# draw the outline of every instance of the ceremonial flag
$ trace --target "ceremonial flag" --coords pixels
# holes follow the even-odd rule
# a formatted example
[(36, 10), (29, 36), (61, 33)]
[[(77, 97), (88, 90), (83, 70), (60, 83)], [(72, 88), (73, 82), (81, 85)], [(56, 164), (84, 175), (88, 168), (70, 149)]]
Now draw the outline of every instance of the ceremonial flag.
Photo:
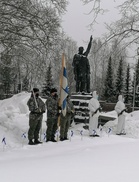
[(5, 136), (2, 140), (2, 144), (3, 142), (6, 146), (6, 141)]
[(26, 138), (26, 133), (25, 131), (22, 135), (23, 138)]
[(68, 90), (69, 92), (68, 87), (67, 75), (66, 64), (65, 60), (65, 56), (63, 53), (62, 58), (62, 71), (60, 81), (60, 104), (62, 108), (62, 112), (65, 117), (66, 113), (66, 99), (68, 95)]

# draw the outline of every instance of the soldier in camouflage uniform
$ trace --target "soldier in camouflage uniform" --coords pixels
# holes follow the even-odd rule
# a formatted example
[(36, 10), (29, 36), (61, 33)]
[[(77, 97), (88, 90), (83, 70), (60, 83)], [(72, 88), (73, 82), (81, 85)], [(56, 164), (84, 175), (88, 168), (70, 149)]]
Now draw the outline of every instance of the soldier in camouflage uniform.
[(55, 134), (57, 129), (58, 115), (58, 99), (57, 90), (54, 88), (52, 88), (50, 92), (50, 96), (48, 98), (46, 102), (47, 112), (47, 121), (46, 125), (47, 123), (46, 138), (46, 142), (50, 141), (55, 142), (56, 142), (55, 138)]
[(43, 116), (43, 112), (44, 114), (46, 109), (45, 106), (45, 104), (41, 99), (39, 96), (39, 89), (37, 88), (33, 88), (33, 90), (30, 98), (27, 103), (27, 104), (29, 108), (30, 113), (29, 116), (29, 126), (28, 135), (29, 143), (27, 144), (32, 145), (43, 143), (38, 140), (39, 136), (39, 132), (41, 128)]
[(83, 54), (84, 49), (83, 47), (79, 47), (79, 51), (78, 54), (75, 54), (73, 59), (73, 63), (72, 64), (74, 68), (74, 72), (76, 84), (76, 92), (85, 92), (90, 93), (90, 66), (89, 61), (87, 57), (89, 53), (91, 48), (92, 36), (90, 37), (90, 41), (88, 45), (87, 49)]
[(69, 96), (67, 96), (66, 103), (66, 115), (64, 116), (61, 111), (60, 120), (60, 141), (63, 141), (68, 139), (67, 136), (69, 127), (70, 127), (71, 118), (75, 111), (73, 104), (70, 100)]

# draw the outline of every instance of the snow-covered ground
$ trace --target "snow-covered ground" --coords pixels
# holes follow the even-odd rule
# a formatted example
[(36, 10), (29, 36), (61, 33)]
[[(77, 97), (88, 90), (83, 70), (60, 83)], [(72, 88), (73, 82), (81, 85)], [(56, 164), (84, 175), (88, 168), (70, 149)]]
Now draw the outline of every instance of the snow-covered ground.
[[(0, 141), (0, 182), (47, 182), (45, 181), (53, 182), (83, 182), (87, 181), (104, 182), (138, 182), (139, 180), (138, 174), (139, 164), (139, 111), (138, 111), (126, 115), (126, 136), (119, 136), (115, 135), (117, 120), (108, 122), (99, 132), (101, 137), (97, 138), (89, 138), (88, 131), (83, 129), (84, 124), (73, 124), (69, 131), (69, 136), (70, 140), (56, 143), (49, 142), (45, 143), (46, 119), (46, 114), (44, 114), (41, 137), (43, 144), (32, 146), (27, 145), (28, 120), (29, 112), (26, 104), (31, 94), (23, 92), (14, 96), (11, 98), (0, 101)], [(105, 115), (116, 116), (115, 111), (108, 113), (102, 113)]]

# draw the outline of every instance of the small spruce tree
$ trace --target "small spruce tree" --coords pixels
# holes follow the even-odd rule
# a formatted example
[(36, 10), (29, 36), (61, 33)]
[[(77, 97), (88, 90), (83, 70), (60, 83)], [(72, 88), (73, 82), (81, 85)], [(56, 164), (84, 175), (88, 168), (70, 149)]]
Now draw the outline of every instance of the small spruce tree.
[[(139, 87), (139, 58), (138, 61), (136, 65), (134, 78), (135, 84), (135, 107), (139, 107), (139, 93), (137, 91), (137, 87)], [(134, 83), (133, 85), (133, 91), (134, 89)]]
[(28, 91), (29, 89), (29, 80), (26, 75), (23, 80), (22, 90), (24, 91)]
[(108, 62), (108, 66), (106, 75), (105, 84), (104, 92), (104, 96), (107, 101), (112, 101), (114, 96), (114, 92), (113, 81), (113, 77), (112, 62), (111, 57), (110, 57)]
[(124, 84), (124, 80), (123, 65), (123, 61), (122, 58), (119, 62), (119, 66), (117, 71), (117, 75), (115, 85), (115, 91), (117, 97), (119, 94), (123, 94), (124, 90), (123, 92)]
[(48, 96), (50, 93), (51, 88), (53, 87), (52, 72), (52, 66), (50, 61), (48, 68), (47, 69), (47, 70), (44, 83), (42, 89), (42, 94)]
[(132, 99), (132, 85), (131, 81), (130, 68), (129, 64), (128, 63), (126, 74), (125, 82), (125, 86), (124, 93), (125, 103), (130, 103)]
[(4, 62), (4, 63), (0, 68), (0, 75), (1, 81), (0, 79), (1, 84), (1, 88), (3, 91), (3, 93), (8, 95), (9, 94), (12, 92), (13, 92), (13, 86), (15, 73), (14, 75), (14, 68), (12, 66), (12, 62), (11, 58), (7, 53), (6, 55), (2, 55), (2, 62)]

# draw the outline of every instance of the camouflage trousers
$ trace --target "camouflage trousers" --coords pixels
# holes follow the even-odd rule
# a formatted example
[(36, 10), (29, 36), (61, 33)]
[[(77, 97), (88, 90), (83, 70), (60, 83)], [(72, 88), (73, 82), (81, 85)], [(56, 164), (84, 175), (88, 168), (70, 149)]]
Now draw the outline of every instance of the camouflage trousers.
[(67, 138), (68, 132), (68, 130), (70, 126), (71, 118), (71, 114), (67, 114), (64, 118), (64, 116), (61, 116), (60, 121), (60, 138)]
[(47, 123), (46, 137), (47, 140), (53, 140), (55, 138), (55, 134), (57, 129), (57, 124), (58, 118), (57, 117), (53, 118), (51, 117), (49, 118), (48, 116), (47, 120), (46, 125)]
[(39, 137), (39, 132), (41, 128), (42, 122), (43, 114), (39, 114), (31, 113), (29, 115), (29, 123), (28, 138), (29, 140), (36, 139), (40, 138)]

